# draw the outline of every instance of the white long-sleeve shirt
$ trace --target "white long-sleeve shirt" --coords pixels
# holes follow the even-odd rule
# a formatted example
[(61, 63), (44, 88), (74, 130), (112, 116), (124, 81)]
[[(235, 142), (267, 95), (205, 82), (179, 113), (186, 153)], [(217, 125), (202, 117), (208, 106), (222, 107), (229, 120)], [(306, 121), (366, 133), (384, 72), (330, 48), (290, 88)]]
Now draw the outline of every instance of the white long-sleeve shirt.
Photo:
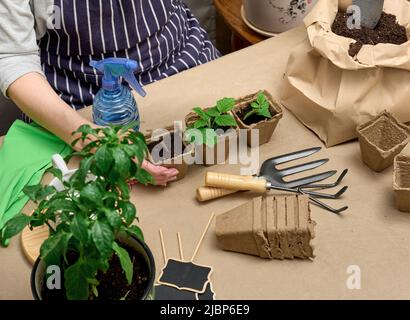
[(0, 90), (5, 94), (9, 86), (20, 77), (27, 73), (34, 72), (42, 73), (38, 46), (36, 41), (43, 37), (47, 29), (47, 22), (52, 22), (53, 12), (53, 0), (0, 0)]

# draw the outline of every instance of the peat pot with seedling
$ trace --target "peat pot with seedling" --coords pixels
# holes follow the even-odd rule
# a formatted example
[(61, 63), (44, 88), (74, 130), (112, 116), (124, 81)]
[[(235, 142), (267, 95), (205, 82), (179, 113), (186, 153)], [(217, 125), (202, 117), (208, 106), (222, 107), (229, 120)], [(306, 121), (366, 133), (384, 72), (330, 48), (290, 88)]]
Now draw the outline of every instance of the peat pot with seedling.
[[(252, 94), (239, 99), (237, 101), (233, 110), (233, 114), (238, 124), (240, 129), (247, 129), (247, 144), (251, 147), (267, 143), (271, 138), (279, 122), (283, 115), (283, 112), (280, 106), (267, 91), (259, 91), (258, 93)], [(258, 144), (253, 145), (252, 140), (252, 135), (259, 135)]]
[(231, 112), (235, 105), (235, 99), (231, 98), (223, 98), (216, 103), (216, 106), (209, 108), (203, 108), (197, 107), (185, 117), (186, 130), (185, 135), (186, 140), (195, 144), (195, 155), (201, 158), (202, 163), (206, 165), (213, 165), (223, 163), (228, 157), (231, 142), (237, 144), (237, 140), (238, 134), (237, 129), (238, 125)]
[[(85, 145), (82, 151), (73, 153), (70, 157), (76, 156), (82, 159), (78, 169), (68, 180), (64, 180), (60, 170), (53, 168), (48, 170), (65, 185), (63, 191), (57, 191), (54, 187), (39, 185), (25, 187), (24, 191), (37, 206), (31, 216), (21, 213), (8, 222), (2, 230), (2, 243), (18, 234), (27, 226), (33, 228), (45, 225), (49, 226), (49, 236), (41, 246), (40, 255), (33, 268), (31, 282), (34, 299), (51, 300), (125, 300), (152, 299), (155, 270), (154, 260), (151, 252), (144, 242), (141, 229), (133, 223), (137, 220), (135, 205), (130, 201), (130, 190), (127, 182), (131, 179), (135, 179), (144, 184), (152, 183), (152, 177), (140, 167), (147, 153), (144, 136), (140, 133), (127, 130), (130, 128), (111, 127), (94, 129), (84, 124), (76, 132)], [(60, 282), (54, 278), (61, 274)], [(61, 282), (61, 288), (55, 285)]]
[(162, 130), (150, 130), (145, 133), (145, 136), (149, 152), (148, 158), (153, 164), (166, 167), (167, 168), (174, 168), (178, 170), (178, 175), (176, 181), (183, 179), (188, 172), (190, 163), (186, 161), (187, 158), (193, 156), (194, 148), (192, 145), (187, 145), (183, 138), (183, 130), (177, 121), (174, 126), (168, 126)]

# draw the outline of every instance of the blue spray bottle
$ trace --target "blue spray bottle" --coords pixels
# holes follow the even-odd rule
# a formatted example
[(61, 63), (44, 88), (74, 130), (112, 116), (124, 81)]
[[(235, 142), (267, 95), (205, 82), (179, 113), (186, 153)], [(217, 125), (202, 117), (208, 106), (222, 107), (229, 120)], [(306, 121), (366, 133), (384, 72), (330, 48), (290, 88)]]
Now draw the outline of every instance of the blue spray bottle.
[(99, 61), (91, 61), (90, 65), (104, 74), (102, 82), (102, 87), (97, 94), (94, 100), (93, 109), (93, 120), (95, 124), (104, 126), (111, 125), (126, 125), (138, 120), (138, 124), (134, 129), (139, 131), (139, 114), (137, 104), (131, 90), (126, 86), (122, 85), (121, 81), (122, 77), (136, 91), (144, 98), (146, 93), (135, 77), (134, 72), (138, 67), (138, 62), (129, 59), (119, 58), (110, 58)]

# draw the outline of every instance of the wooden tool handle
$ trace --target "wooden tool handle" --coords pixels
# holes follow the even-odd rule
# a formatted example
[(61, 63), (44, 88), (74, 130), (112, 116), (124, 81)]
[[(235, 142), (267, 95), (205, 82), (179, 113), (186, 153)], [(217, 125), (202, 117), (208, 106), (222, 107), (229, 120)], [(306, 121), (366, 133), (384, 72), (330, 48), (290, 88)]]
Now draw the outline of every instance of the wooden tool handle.
[(238, 192), (235, 190), (230, 190), (221, 188), (205, 187), (201, 187), (197, 189), (197, 199), (202, 202), (203, 202), (215, 199), (229, 195)]
[(267, 188), (267, 183), (265, 179), (261, 178), (257, 178), (250, 176), (229, 175), (229, 174), (218, 173), (208, 172), (206, 175), (205, 182), (206, 186), (213, 187), (222, 188), (239, 191), (246, 190), (262, 193), (266, 192)]

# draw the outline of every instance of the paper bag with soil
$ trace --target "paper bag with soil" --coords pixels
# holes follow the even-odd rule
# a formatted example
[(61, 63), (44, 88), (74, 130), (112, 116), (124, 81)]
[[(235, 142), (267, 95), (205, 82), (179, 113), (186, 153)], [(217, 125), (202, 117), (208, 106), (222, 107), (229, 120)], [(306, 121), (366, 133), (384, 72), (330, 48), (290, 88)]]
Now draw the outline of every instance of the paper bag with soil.
[(311, 241), (314, 237), (314, 228), (315, 224), (310, 217), (309, 200), (307, 196), (276, 196), (268, 195), (270, 196), (257, 197), (240, 206), (217, 217), (216, 226), (216, 234), (220, 245), (224, 250), (231, 251), (253, 255), (269, 259), (308, 259), (314, 257)]
[[(332, 32), (331, 28), (338, 11), (338, 0), (320, 0), (305, 20), (308, 35), (305, 41), (294, 49), (290, 55), (284, 79), (281, 102), (303, 123), (317, 134), (328, 147), (356, 138), (356, 127), (360, 124), (364, 123), (386, 109), (402, 122), (410, 121), (410, 110), (408, 103), (410, 96), (410, 91), (408, 87), (410, 82), (410, 41), (398, 45), (387, 43), (382, 43), (375, 45), (363, 45), (357, 55), (353, 57), (348, 53), (355, 40), (350, 38), (340, 36)], [(409, 36), (410, 32), (410, 2), (403, 0), (386, 0), (384, 11), (397, 17), (398, 23), (405, 27)]]

